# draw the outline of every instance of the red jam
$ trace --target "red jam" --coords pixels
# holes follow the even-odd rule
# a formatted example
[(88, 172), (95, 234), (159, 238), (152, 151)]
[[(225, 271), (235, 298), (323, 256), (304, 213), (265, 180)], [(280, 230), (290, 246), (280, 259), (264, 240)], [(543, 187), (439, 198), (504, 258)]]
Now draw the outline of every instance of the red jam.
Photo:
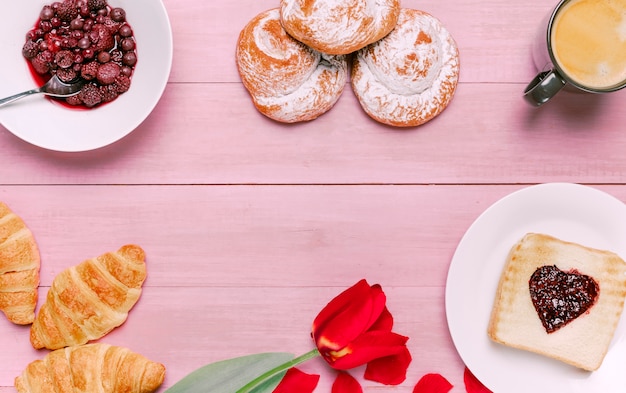
[(532, 302), (547, 333), (553, 333), (585, 313), (594, 305), (599, 294), (599, 285), (592, 277), (582, 274), (575, 269), (565, 272), (554, 266), (542, 266), (533, 273), (529, 281), (529, 289)]

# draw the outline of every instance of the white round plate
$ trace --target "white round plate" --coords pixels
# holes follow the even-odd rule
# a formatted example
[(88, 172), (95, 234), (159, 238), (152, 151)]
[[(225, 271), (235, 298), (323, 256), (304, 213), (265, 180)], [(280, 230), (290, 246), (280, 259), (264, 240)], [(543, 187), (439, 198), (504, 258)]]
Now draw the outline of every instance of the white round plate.
[(488, 208), (469, 228), (460, 242), (453, 257), (448, 274), (445, 299), (448, 324), (453, 341), (463, 361), (479, 380), (495, 393), (563, 392), (572, 393), (622, 393), (626, 388), (626, 325), (624, 315), (620, 321), (607, 354), (600, 369), (594, 372), (587, 372), (543, 356), (492, 342), (486, 334), (496, 290), (505, 261), (511, 247), (528, 232), (539, 232), (595, 248), (613, 251), (622, 257), (626, 257), (626, 205), (614, 197), (591, 187), (566, 183), (550, 183), (524, 188), (505, 197)]
[[(137, 44), (138, 61), (133, 75), (130, 89), (111, 103), (88, 110), (72, 109), (51, 101), (41, 95), (27, 97), (0, 108), (0, 124), (18, 137), (36, 146), (57, 151), (73, 152), (93, 150), (110, 144), (126, 136), (142, 123), (155, 107), (165, 89), (171, 68), (173, 51), (172, 34), (168, 15), (161, 0), (109, 0), (109, 6), (125, 8), (128, 22), (133, 29)], [(0, 53), (2, 60), (2, 71), (0, 75), (0, 98), (36, 87), (26, 61), (21, 55), (26, 33), (36, 24), (41, 8), (46, 4), (51, 4), (54, 0), (23, 0), (6, 2), (3, 6), (3, 21), (0, 25)]]

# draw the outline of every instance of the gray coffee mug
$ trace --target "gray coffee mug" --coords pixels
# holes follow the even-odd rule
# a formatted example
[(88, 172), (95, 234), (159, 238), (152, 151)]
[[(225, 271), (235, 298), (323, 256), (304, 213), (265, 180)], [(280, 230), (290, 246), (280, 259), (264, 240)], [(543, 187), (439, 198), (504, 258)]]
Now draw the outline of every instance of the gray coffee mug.
[[(580, 32), (572, 27), (584, 26), (588, 31), (595, 31), (594, 26), (610, 26), (614, 18), (607, 17), (612, 11), (605, 0), (562, 0), (541, 24), (532, 48), (533, 61), (539, 72), (524, 90), (524, 99), (533, 106), (540, 106), (548, 101), (566, 86), (572, 86), (571, 90), (594, 93), (606, 93), (616, 91), (626, 87), (626, 53), (620, 67), (609, 67), (602, 70), (602, 55), (594, 52), (598, 46), (613, 53), (621, 49), (610, 45), (620, 39), (619, 29), (622, 25), (616, 26), (614, 33), (606, 37), (599, 34), (587, 34), (582, 41), (566, 37), (580, 37)], [(569, 41), (571, 51), (560, 48), (561, 42)], [(589, 17), (591, 8), (600, 13), (596, 19)], [(593, 64), (597, 71), (590, 69)], [(581, 64), (571, 64), (580, 60)], [(622, 11), (626, 13), (626, 5)]]

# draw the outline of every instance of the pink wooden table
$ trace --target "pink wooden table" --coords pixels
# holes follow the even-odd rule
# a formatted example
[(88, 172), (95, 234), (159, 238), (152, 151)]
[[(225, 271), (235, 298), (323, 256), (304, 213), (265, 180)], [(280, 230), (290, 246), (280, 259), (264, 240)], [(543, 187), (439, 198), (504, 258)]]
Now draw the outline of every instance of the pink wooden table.
[[(461, 75), (457, 93), (449, 108), (440, 117), (418, 128), (402, 130), (379, 125), (364, 114), (349, 87), (331, 112), (310, 123), (287, 126), (268, 120), (255, 110), (239, 79), (233, 56), (238, 31), (257, 13), (278, 6), (278, 0), (165, 0), (173, 29), (175, 49), (173, 67), (165, 93), (151, 116), (129, 136), (101, 150), (71, 154), (51, 152), (27, 144), (0, 127), (0, 198), (21, 215), (36, 236), (42, 255), (42, 299), (55, 275), (65, 267), (132, 242), (146, 249), (149, 276), (142, 297), (125, 324), (102, 340), (110, 344), (123, 345), (165, 364), (168, 372), (161, 392), (195, 369), (209, 362), (265, 351), (307, 352), (311, 347), (309, 331), (313, 317), (334, 296), (361, 278), (383, 285), (398, 332), (408, 336), (413, 359), (405, 384), (391, 388), (366, 382), (367, 392), (410, 392), (421, 375), (430, 372), (441, 373), (455, 385), (453, 392), (464, 392), (462, 379), (464, 366), (451, 341), (446, 322), (444, 303), (445, 281), (451, 258), (461, 237), (478, 215), (500, 198), (529, 184), (560, 181), (590, 184), (626, 201), (626, 111), (624, 91), (600, 98), (564, 93), (539, 110), (528, 107), (521, 98), (522, 90), (534, 74), (529, 55), (531, 41), (540, 18), (552, 8), (555, 0), (403, 1), (403, 7), (422, 9), (441, 19), (457, 40), (461, 56)], [(14, 392), (13, 380), (30, 361), (44, 356), (30, 347), (27, 328), (14, 326), (0, 317), (0, 393)], [(304, 371), (324, 371), (321, 360), (305, 365)], [(330, 379), (324, 374), (318, 391), (329, 391)]]

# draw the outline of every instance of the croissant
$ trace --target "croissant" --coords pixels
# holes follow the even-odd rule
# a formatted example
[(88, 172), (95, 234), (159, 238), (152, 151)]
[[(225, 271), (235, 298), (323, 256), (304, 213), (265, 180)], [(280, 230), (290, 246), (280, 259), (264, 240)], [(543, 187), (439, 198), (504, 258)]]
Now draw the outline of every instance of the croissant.
[(35, 317), (35, 310), (38, 297), (37, 290), (39, 283), (40, 255), (33, 235), (21, 218), (11, 211), (7, 205), (0, 201), (0, 308), (11, 322), (22, 325), (26, 325), (32, 323)]
[(137, 245), (125, 245), (116, 252), (106, 253), (98, 257), (86, 260), (61, 272), (55, 277), (49, 290), (45, 301), (35, 319), (30, 331), (30, 341), (34, 348), (58, 349), (67, 346), (80, 345), (102, 337), (115, 328), (124, 323), (130, 310), (139, 299), (142, 285), (146, 277), (145, 252)]
[(36, 360), (29, 364), (20, 376), (16, 377), (15, 384), (18, 393), (79, 392), (90, 393), (94, 392), (107, 393), (147, 393), (154, 392), (162, 384), (165, 374), (165, 369), (164, 365), (150, 360), (126, 348), (99, 343), (68, 347), (50, 352), (42, 359)]

